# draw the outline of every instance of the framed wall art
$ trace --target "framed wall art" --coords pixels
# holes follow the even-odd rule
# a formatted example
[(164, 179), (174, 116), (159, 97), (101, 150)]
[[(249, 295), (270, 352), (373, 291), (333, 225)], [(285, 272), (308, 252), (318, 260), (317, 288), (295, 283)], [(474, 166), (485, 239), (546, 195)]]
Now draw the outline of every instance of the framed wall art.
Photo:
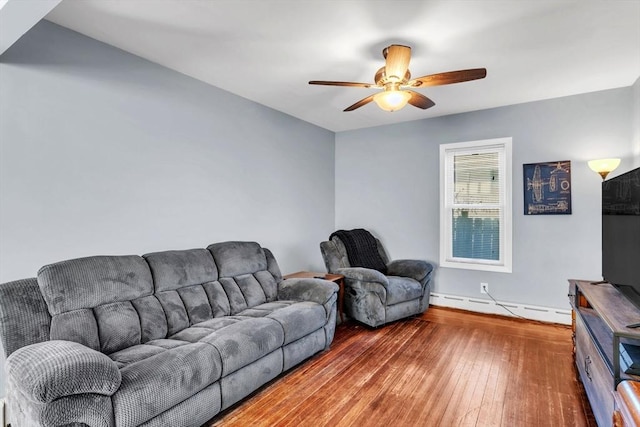
[(524, 202), (524, 215), (533, 215), (571, 214), (571, 163), (568, 159), (564, 161), (560, 161), (526, 164), (523, 165)]

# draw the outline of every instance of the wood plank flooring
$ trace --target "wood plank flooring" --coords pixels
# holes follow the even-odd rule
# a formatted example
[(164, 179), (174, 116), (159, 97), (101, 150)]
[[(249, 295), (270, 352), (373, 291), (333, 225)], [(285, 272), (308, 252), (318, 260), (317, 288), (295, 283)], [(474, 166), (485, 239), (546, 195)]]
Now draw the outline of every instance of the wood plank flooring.
[(573, 362), (571, 332), (569, 327), (539, 323), (441, 308), (431, 307), (426, 314), (375, 329), (351, 322), (338, 326), (331, 349), (316, 356), (264, 387), (248, 399), (213, 419), (208, 426), (464, 426), (555, 426), (596, 427), (583, 387), (577, 379)]

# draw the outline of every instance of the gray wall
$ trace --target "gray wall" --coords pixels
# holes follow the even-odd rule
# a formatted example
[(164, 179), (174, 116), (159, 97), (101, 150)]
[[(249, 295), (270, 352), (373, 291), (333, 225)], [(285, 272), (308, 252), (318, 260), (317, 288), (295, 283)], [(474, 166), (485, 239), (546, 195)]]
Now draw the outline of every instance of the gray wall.
[[(34, 276), (41, 265), (65, 259), (98, 254), (141, 254), (152, 251), (200, 247), (223, 240), (255, 240), (272, 249), (284, 272), (324, 268), (318, 245), (334, 228), (334, 133), (241, 98), (43, 20), (0, 58), (0, 282)], [(4, 392), (0, 373), (0, 397)]]
[[(498, 300), (549, 307), (568, 309), (567, 278), (600, 279), (600, 177), (588, 168), (586, 160), (605, 157), (623, 157), (618, 174), (633, 167), (633, 147), (631, 143), (633, 88), (619, 89), (399, 124), (339, 133), (336, 137), (336, 228), (367, 227), (381, 238), (392, 258), (417, 258), (439, 262), (439, 144), (503, 137), (513, 137), (513, 274), (439, 268), (435, 281), (435, 292), (481, 298), (479, 282), (488, 282), (491, 293)], [(522, 164), (557, 160), (572, 160), (572, 215), (523, 216)]]
[(229, 239), (254, 239), (273, 250), (284, 271), (323, 266), (317, 243), (332, 230), (334, 223), (334, 137), (333, 133), (213, 87), (43, 20), (0, 58), (0, 139), (1, 143), (0, 172), (0, 282), (34, 275), (43, 264), (68, 258), (96, 254), (140, 254), (151, 251), (197, 247)]

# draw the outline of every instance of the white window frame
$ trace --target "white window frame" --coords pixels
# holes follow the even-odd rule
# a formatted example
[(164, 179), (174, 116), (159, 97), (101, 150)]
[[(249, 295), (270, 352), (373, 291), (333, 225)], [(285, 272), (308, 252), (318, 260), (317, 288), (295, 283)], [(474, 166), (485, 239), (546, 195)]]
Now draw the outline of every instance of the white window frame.
[[(440, 144), (440, 266), (442, 267), (512, 273), (512, 267), (512, 137), (454, 143)], [(500, 210), (500, 252), (498, 260), (488, 260), (464, 258), (454, 258), (452, 246), (452, 211), (455, 207), (453, 203), (453, 174), (448, 160), (455, 154), (485, 153), (489, 151), (498, 152), (500, 160), (500, 169), (501, 199), (497, 206)]]

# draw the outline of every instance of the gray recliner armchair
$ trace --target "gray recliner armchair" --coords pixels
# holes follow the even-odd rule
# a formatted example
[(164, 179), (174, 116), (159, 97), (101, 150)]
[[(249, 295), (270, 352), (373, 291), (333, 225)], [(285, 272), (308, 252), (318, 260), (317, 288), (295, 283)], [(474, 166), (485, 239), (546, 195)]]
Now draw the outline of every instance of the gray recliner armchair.
[[(321, 242), (320, 247), (328, 273), (345, 275), (345, 292), (344, 301), (345, 311), (348, 316), (373, 328), (396, 320), (423, 313), (429, 308), (430, 284), (434, 268), (430, 262), (404, 259), (390, 261), (381, 242), (372, 236), (369, 250), (373, 247), (380, 259), (381, 267), (377, 269), (358, 266), (358, 257), (353, 254), (354, 248), (353, 239), (349, 244), (351, 255), (351, 260), (344, 242), (337, 234), (344, 231), (340, 231), (333, 234), (328, 241)], [(368, 234), (364, 229), (350, 231), (346, 233), (363, 231)]]

